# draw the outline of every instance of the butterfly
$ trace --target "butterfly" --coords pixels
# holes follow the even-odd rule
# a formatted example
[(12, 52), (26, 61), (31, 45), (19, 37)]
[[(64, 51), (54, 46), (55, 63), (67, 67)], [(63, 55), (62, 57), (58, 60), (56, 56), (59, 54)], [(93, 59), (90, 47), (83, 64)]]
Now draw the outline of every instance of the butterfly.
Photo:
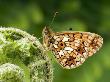
[(43, 30), (42, 35), (43, 33), (43, 44), (46, 50), (51, 50), (54, 54), (55, 57), (58, 62), (63, 68), (70, 69), (78, 67), (83, 64), (86, 59), (91, 56), (99, 50), (102, 46), (103, 42), (103, 38), (99, 35), (94, 33), (88, 32), (67, 31), (63, 32), (53, 32), (50, 28), (46, 27)]

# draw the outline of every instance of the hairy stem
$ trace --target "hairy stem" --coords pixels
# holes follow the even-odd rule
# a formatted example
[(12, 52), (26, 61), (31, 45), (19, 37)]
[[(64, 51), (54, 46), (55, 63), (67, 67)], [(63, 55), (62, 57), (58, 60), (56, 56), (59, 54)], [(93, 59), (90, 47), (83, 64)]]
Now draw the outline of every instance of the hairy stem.
[(44, 49), (42, 45), (38, 40), (38, 39), (29, 34), (24, 31), (18, 30), (20, 29), (10, 28), (0, 28), (0, 66), (0, 82), (32, 82), (52, 82), (53, 75), (52, 68), (51, 64), (49, 59), (44, 51)]

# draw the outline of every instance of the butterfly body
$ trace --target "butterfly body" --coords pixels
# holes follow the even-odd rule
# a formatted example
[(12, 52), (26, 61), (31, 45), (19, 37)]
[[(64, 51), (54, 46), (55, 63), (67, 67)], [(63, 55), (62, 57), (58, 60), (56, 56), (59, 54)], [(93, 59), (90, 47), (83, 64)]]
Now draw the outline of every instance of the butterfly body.
[(86, 59), (90, 56), (91, 56), (98, 51), (101, 47), (103, 43), (103, 40), (101, 36), (94, 33), (86, 32), (75, 32), (73, 31), (69, 32), (71, 31), (65, 32), (54, 32), (50, 29), (46, 27), (45, 27), (43, 31), (43, 43), (47, 50), (51, 50), (54, 54), (57, 60), (60, 64), (63, 67), (67, 69), (70, 69), (75, 68), (83, 64)]

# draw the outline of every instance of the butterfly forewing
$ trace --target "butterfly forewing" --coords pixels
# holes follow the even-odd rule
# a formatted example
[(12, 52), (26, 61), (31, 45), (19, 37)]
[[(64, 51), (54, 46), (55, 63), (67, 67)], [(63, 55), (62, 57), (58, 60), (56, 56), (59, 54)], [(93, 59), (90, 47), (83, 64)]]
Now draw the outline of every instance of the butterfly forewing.
[[(94, 33), (86, 32), (55, 32), (57, 33), (53, 32), (49, 32), (52, 34), (45, 34), (45, 33), (43, 34), (44, 38), (44, 44), (49, 45), (47, 46), (49, 50), (51, 50), (54, 54), (57, 60), (60, 64), (63, 67), (68, 69), (75, 68), (81, 65), (82, 65), (83, 62), (90, 56), (91, 56), (99, 50), (103, 43), (103, 39), (101, 38), (102, 37)], [(47, 36), (50, 35), (49, 37)], [(46, 42), (48, 43), (45, 43)]]

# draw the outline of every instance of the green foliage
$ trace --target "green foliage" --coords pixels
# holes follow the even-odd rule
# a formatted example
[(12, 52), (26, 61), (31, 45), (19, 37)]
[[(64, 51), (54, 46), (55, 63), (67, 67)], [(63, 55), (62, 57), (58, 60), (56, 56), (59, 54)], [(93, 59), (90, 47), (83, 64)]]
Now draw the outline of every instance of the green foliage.
[(16, 82), (14, 81), (19, 82), (23, 82), (24, 74), (23, 70), (19, 67), (13, 64), (7, 63), (0, 66), (0, 81), (3, 82)]
[(12, 28), (0, 28), (0, 52), (1, 50), (0, 57), (0, 81), (3, 82), (52, 82), (52, 77), (53, 79), (52, 72), (53, 74), (52, 69), (50, 61), (46, 55), (42, 46), (38, 40), (34, 37), (25, 32), (18, 29)]

